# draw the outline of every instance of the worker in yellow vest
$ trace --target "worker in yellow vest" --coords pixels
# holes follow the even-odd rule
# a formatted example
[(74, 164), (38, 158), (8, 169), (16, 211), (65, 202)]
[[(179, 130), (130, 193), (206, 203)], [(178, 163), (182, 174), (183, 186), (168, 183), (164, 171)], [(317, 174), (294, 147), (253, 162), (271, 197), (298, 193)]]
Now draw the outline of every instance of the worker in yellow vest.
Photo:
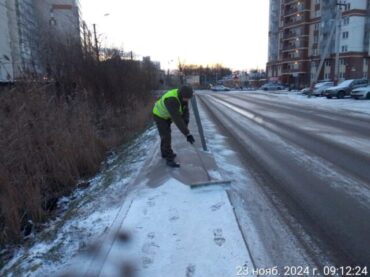
[(188, 128), (189, 118), (189, 111), (188, 102), (193, 96), (193, 89), (188, 86), (183, 86), (179, 89), (173, 89), (168, 91), (159, 98), (155, 104), (153, 110), (153, 117), (158, 129), (161, 140), (161, 150), (162, 158), (165, 158), (168, 166), (173, 167), (179, 167), (180, 165), (174, 161), (176, 155), (172, 150), (171, 141), (171, 124), (173, 121), (180, 131), (185, 135), (188, 142), (193, 144), (195, 141)]

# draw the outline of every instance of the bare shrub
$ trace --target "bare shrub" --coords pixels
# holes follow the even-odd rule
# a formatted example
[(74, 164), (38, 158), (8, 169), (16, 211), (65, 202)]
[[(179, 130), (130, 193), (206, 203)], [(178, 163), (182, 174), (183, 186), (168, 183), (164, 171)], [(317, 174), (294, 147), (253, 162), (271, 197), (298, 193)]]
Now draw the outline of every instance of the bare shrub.
[(98, 170), (107, 150), (116, 147), (129, 139), (136, 133), (144, 128), (150, 122), (153, 99), (150, 92), (156, 82), (156, 69), (152, 63), (123, 59), (120, 55), (104, 61), (97, 61), (89, 49), (83, 49), (78, 41), (60, 42), (51, 37), (40, 45), (40, 49), (43, 53), (42, 57), (43, 67), (47, 69), (47, 82), (27, 79), (17, 83), (14, 88), (0, 92), (0, 244), (19, 241), (25, 233), (23, 231), (30, 221), (34, 224), (44, 221), (54, 207), (57, 199), (61, 196), (70, 193), (75, 187), (78, 178), (90, 176)]

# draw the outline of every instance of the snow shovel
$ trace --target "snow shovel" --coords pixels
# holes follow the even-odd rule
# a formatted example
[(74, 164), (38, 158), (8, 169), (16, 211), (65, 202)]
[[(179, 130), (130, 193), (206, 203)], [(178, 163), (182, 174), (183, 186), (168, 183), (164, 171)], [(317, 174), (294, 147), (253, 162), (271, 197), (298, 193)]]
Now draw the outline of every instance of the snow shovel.
[(200, 187), (212, 185), (229, 185), (231, 184), (231, 180), (212, 180), (212, 178), (209, 174), (204, 163), (203, 159), (202, 159), (198, 149), (197, 148), (193, 143), (192, 145), (201, 163), (201, 165), (207, 176), (207, 181), (192, 183), (190, 185), (191, 188), (195, 188)]

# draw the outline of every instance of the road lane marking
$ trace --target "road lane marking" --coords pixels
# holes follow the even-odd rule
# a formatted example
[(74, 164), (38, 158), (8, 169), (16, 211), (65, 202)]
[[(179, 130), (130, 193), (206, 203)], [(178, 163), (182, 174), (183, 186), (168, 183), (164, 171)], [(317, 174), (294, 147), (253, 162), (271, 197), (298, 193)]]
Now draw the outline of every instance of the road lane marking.
[(235, 106), (218, 99), (214, 98), (213, 99), (213, 100), (227, 107), (244, 116), (245, 116), (250, 119), (258, 123), (258, 124), (262, 124), (264, 123), (264, 119), (263, 118)]

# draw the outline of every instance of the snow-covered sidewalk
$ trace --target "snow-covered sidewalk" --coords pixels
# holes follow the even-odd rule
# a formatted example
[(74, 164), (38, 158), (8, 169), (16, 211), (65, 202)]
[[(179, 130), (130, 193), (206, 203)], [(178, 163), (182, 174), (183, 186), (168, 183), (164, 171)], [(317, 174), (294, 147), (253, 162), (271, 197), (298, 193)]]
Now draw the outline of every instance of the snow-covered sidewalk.
[[(123, 264), (128, 264), (137, 270), (138, 276), (234, 276), (243, 268), (253, 270), (253, 264), (224, 186), (211, 186), (192, 188), (188, 184), (195, 182), (206, 181), (206, 174), (194, 149), (187, 143), (185, 138), (173, 127), (173, 139), (174, 149), (178, 156), (177, 161), (181, 163), (181, 168), (175, 169), (166, 167), (164, 160), (160, 158), (159, 151), (147, 162), (145, 167), (135, 181), (136, 190), (126, 200), (108, 238), (100, 249), (100, 256), (89, 263), (83, 262), (85, 268), (73, 266), (70, 270), (75, 273), (85, 270), (93, 274), (100, 272), (100, 276), (122, 276)], [(222, 179), (211, 154), (201, 151), (201, 157), (213, 179)], [(129, 242), (123, 243), (119, 238), (121, 233), (128, 234)], [(192, 125), (194, 134), (198, 134), (193, 120)], [(200, 139), (196, 135), (197, 146), (200, 150)]]
[(101, 272), (101, 276), (120, 276), (120, 268), (113, 265), (122, 257), (130, 258), (138, 269), (141, 276), (232, 276), (236, 274), (238, 265), (252, 266), (249, 255), (246, 249), (231, 206), (225, 192), (221, 188), (192, 190), (186, 185), (172, 178), (156, 189), (147, 189), (141, 192), (133, 202), (122, 224), (122, 230), (130, 233), (132, 237), (131, 246), (126, 248), (127, 253), (123, 254), (124, 250), (119, 243), (114, 244), (108, 256), (107, 261)]

